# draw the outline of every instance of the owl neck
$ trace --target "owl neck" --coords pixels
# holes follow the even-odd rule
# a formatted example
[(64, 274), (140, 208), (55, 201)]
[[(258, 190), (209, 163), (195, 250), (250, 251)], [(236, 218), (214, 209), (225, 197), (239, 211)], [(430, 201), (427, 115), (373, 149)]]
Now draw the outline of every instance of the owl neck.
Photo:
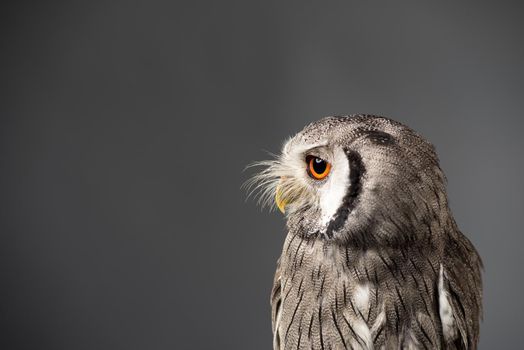
[(409, 247), (414, 247), (418, 249), (425, 249), (440, 250), (447, 238), (458, 232), (458, 228), (446, 202), (442, 204), (441, 210), (423, 212), (413, 220), (398, 220), (394, 218), (387, 219), (384, 215), (373, 218), (362, 224), (356, 224), (348, 228), (343, 227), (329, 235), (325, 230), (311, 229), (308, 223), (304, 219), (296, 220), (290, 219), (288, 222), (289, 236), (295, 236), (308, 242), (318, 241), (323, 244), (350, 250), (363, 251), (382, 249), (405, 249)]

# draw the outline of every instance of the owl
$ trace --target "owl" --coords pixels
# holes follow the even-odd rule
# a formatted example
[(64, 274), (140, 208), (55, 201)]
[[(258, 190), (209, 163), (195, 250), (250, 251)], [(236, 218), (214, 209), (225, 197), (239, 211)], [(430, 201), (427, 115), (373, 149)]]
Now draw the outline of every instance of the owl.
[(482, 305), (481, 260), (473, 245), (459, 230), (448, 205), (444, 175), (433, 146), (410, 128), (388, 118), (368, 115), (326, 117), (309, 125), (285, 143), (281, 153), (276, 159), (258, 163), (265, 167), (253, 177), (251, 184), (264, 204), (274, 203), (286, 217), (288, 233), (277, 266), (271, 295), (273, 346), (274, 350), (303, 349), (477, 349)]

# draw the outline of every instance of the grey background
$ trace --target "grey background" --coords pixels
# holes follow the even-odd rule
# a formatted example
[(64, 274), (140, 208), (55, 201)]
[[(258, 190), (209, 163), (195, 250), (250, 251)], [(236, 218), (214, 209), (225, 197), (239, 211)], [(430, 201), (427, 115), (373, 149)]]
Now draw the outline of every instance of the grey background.
[(516, 3), (388, 1), (284, 2), (65, 1), (61, 3), (35, 1), (4, 4), (0, 14), (1, 41), (0, 112), (0, 349), (270, 349), (271, 343), (269, 296), (274, 268), (285, 235), (284, 222), (278, 213), (261, 212), (239, 187), (250, 174), (242, 171), (248, 163), (268, 157), (263, 150), (277, 152), (283, 140), (320, 116), (364, 112), (390, 116), (413, 127), (435, 144), (448, 179), (450, 202), (460, 227), (476, 245), (485, 263), (485, 314), (481, 335), (481, 349), (520, 347), (524, 314), (522, 232), (524, 163), (523, 159), (524, 59), (522, 8)]

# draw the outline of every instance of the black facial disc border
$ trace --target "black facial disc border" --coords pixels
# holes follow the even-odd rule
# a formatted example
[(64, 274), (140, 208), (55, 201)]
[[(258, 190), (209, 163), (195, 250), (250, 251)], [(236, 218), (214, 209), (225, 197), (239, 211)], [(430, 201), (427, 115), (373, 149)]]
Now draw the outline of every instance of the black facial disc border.
[(326, 230), (326, 234), (329, 238), (333, 237), (334, 232), (342, 228), (352, 210), (355, 208), (360, 193), (362, 189), (361, 177), (366, 172), (360, 154), (350, 149), (343, 149), (348, 159), (350, 172), (349, 177), (350, 182), (349, 189), (342, 201), (342, 205), (338, 208), (332, 220), (330, 221)]

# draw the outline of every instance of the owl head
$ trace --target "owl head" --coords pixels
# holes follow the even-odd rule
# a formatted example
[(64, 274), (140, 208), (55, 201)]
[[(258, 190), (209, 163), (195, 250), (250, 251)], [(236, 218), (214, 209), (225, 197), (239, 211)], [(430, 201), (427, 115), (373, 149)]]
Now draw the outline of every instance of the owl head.
[(249, 185), (258, 192), (262, 203), (267, 204), (272, 203), (285, 214), (290, 232), (296, 232), (305, 237), (314, 237), (362, 246), (403, 244), (407, 240), (420, 239), (423, 235), (436, 234), (431, 229), (431, 225), (440, 220), (450, 220), (445, 190), (445, 178), (440, 168), (433, 146), (408, 127), (388, 118), (368, 115), (327, 117), (309, 125), (285, 143), (280, 154), (276, 159), (257, 163), (265, 168), (253, 177)]

